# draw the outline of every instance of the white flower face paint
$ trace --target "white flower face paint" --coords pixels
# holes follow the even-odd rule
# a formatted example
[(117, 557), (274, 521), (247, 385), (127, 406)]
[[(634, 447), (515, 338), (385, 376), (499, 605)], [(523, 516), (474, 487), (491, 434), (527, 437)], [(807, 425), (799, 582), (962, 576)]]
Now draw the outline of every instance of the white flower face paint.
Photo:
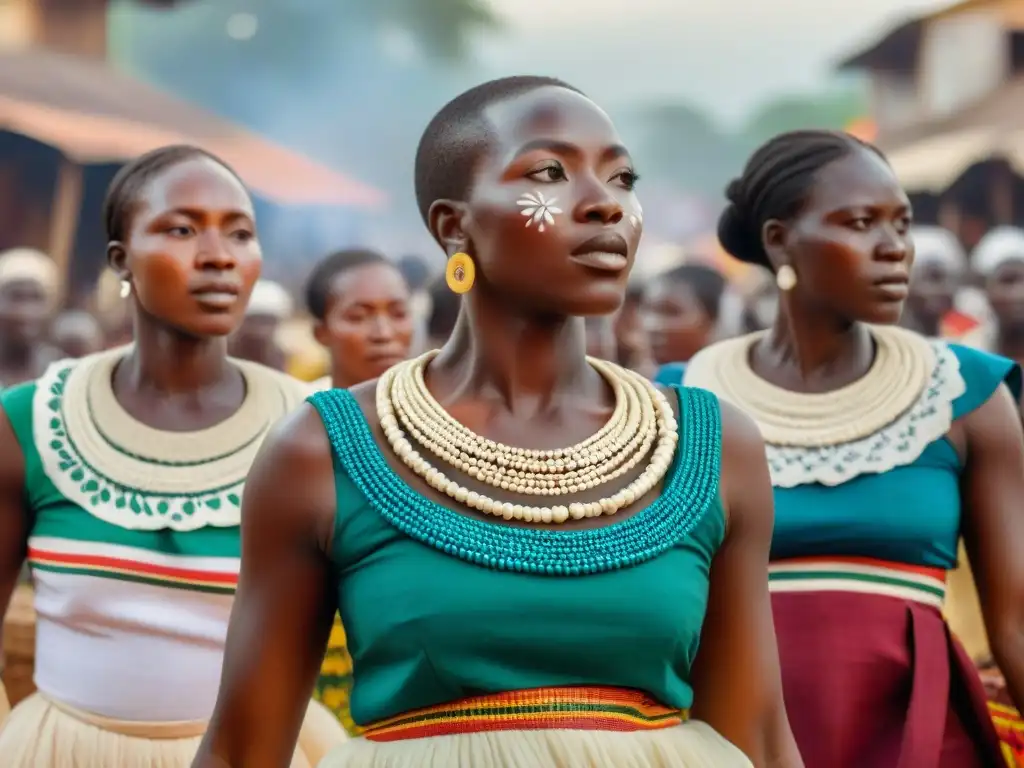
[(642, 224), (643, 220), (643, 212), (641, 207), (638, 203), (636, 213), (629, 216), (628, 219), (630, 223), (634, 228), (638, 228)]
[(561, 209), (555, 206), (557, 198), (546, 199), (542, 192), (538, 191), (534, 193), (527, 193), (516, 203), (523, 207), (522, 215), (527, 217), (526, 228), (536, 225), (539, 233), (545, 231), (546, 225), (554, 225), (554, 216), (563, 213)]

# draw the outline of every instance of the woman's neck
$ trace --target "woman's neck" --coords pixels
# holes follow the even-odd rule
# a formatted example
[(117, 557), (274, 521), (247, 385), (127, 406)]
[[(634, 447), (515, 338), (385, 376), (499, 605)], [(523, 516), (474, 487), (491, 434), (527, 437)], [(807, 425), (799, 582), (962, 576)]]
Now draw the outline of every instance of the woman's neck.
[(343, 370), (343, 366), (332, 360), (330, 368), (330, 373), (331, 387), (339, 389), (348, 389), (361, 383), (358, 376), (354, 376)]
[(198, 338), (179, 333), (165, 327), (159, 327), (144, 321), (136, 321), (135, 326), (135, 344), (128, 356), (119, 366), (123, 377), (121, 381), (136, 392), (166, 395), (194, 393), (217, 385), (233, 374), (227, 358), (227, 344), (225, 338)]
[(855, 381), (867, 373), (874, 358), (873, 342), (867, 328), (862, 323), (850, 323), (822, 313), (800, 313), (781, 306), (775, 322), (764, 339), (753, 349), (751, 362), (757, 374), (770, 382), (790, 391), (811, 393), (832, 391)]
[(485, 396), (497, 398), (514, 414), (526, 416), (545, 410), (567, 397), (600, 396), (603, 383), (586, 361), (586, 335), (582, 318), (529, 315), (504, 305), (501, 300), (475, 292), (465, 302), (453, 333), (429, 368), (430, 388), (444, 398)]

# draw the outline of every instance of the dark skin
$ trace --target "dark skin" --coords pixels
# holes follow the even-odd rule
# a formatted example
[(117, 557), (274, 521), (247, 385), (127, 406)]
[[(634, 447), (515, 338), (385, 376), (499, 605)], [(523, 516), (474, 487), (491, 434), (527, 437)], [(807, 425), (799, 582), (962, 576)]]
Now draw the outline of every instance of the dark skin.
[(79, 358), (100, 351), (103, 347), (103, 333), (98, 321), (90, 314), (75, 309), (61, 314), (53, 323), (52, 334), (54, 343), (66, 357)]
[(643, 327), (641, 312), (642, 292), (634, 290), (627, 294), (626, 300), (612, 321), (616, 344), (616, 360), (619, 364), (642, 372), (651, 366), (647, 335)]
[(43, 285), (33, 279), (11, 279), (0, 286), (0, 385), (10, 386), (39, 377), (50, 363), (61, 358), (60, 351), (47, 343), (46, 336), (53, 307), (53, 297)]
[(911, 278), (910, 289), (902, 319), (902, 325), (926, 336), (933, 337), (940, 336), (942, 319), (953, 309), (955, 294), (959, 284), (958, 275), (944, 263), (936, 261), (928, 263), (915, 265)]
[(660, 365), (672, 362), (687, 361), (712, 341), (716, 320), (703, 307), (691, 285), (684, 281), (653, 280), (644, 291), (642, 309), (644, 325), (648, 332), (651, 352), (656, 363)]
[(1024, 254), (1019, 258), (1011, 258), (1000, 264), (985, 281), (984, 285), (987, 296), (998, 325), (998, 332), (995, 351), (1018, 362), (1024, 361)]
[(410, 292), (405, 280), (397, 268), (390, 264), (381, 262), (354, 267), (335, 276), (330, 288), (324, 320), (314, 324), (314, 337), (330, 352), (332, 385), (337, 388), (348, 388), (379, 376), (392, 366), (409, 356), (415, 329), (410, 304)]
[[(585, 361), (585, 327), (579, 314), (610, 314), (621, 304), (640, 233), (626, 218), (637, 206), (632, 188), (632, 166), (608, 117), (586, 98), (558, 88), (542, 88), (493, 107), (485, 114), (494, 129), (489, 150), (479, 164), (469, 200), (437, 200), (430, 209), (430, 232), (449, 254), (464, 250), (477, 262), (476, 285), (466, 297), (454, 333), (427, 370), (427, 385), (446, 410), (475, 433), (513, 445), (547, 450), (582, 440), (600, 429), (615, 406), (610, 388)], [(215, 714), (194, 766), (264, 768), (286, 766), (322, 659), (334, 612), (336, 590), (329, 558), (335, 509), (333, 462), (322, 422), (311, 406), (305, 405), (276, 428), (250, 473), (244, 505), (242, 573), (230, 630), (221, 691)], [(694, 716), (705, 720), (762, 766), (800, 766), (796, 750), (768, 733), (780, 723), (788, 736), (765, 571), (773, 522), (771, 488), (759, 433), (750, 419), (723, 404), (722, 495), (728, 510), (729, 532), (713, 563), (708, 614), (694, 676)], [(374, 381), (352, 388), (388, 464), (416, 491), (444, 505), (452, 505), (396, 460), (377, 424)], [(627, 262), (619, 269), (594, 269), (569, 255), (596, 235), (619, 235)], [(526, 226), (517, 199), (539, 187), (565, 211), (544, 234)], [(660, 488), (615, 515), (617, 523), (650, 504)], [(565, 524), (579, 529), (609, 525), (609, 519), (590, 518)], [(486, 490), (470, 477), (452, 474), (469, 489)], [(587, 502), (611, 491), (605, 487), (580, 497)], [(499, 497), (517, 504), (530, 501), (505, 492)], [(621, 488), (637, 477), (634, 471), (615, 484)], [(533, 525), (487, 518), (494, 525)], [(479, 516), (470, 508), (452, 507), (458, 514)]]
[[(911, 207), (891, 170), (879, 157), (867, 150), (859, 150), (821, 170), (802, 211), (792, 221), (766, 221), (762, 239), (775, 267), (791, 263), (799, 277), (795, 289), (783, 293), (779, 315), (768, 336), (754, 347), (751, 363), (759, 376), (790, 391), (816, 393), (836, 390), (863, 376), (874, 359), (873, 344), (865, 324), (897, 323), (903, 303), (898, 289), (885, 287), (884, 281), (909, 273), (913, 259), (913, 246), (908, 234)], [(1024, 495), (1024, 436), (1017, 408), (1007, 387), (1002, 384), (984, 405), (953, 423), (947, 436), (965, 463), (961, 479), (964, 540), (975, 576), (986, 627), (995, 659), (1004, 673), (1014, 706), (1024, 705), (1024, 562), (1018, 555), (1024, 543), (1024, 518), (1019, 513), (1019, 501)]]
[[(261, 254), (255, 235), (252, 203), (242, 185), (218, 164), (206, 159), (187, 160), (163, 171), (142, 189), (124, 241), (109, 243), (109, 262), (119, 276), (131, 282), (136, 347), (116, 367), (112, 383), (116, 399), (134, 418), (151, 427), (167, 431), (193, 431), (210, 427), (232, 415), (241, 405), (246, 392), (241, 374), (226, 359), (226, 337), (241, 322), (246, 301), (260, 270)], [(0, 420), (0, 606), (6, 608), (25, 557), (33, 513), (24, 505), (25, 458), (5, 415)]]
[(281, 323), (277, 316), (265, 314), (251, 313), (244, 318), (241, 326), (229, 345), (230, 352), (235, 357), (259, 363), (277, 370), (284, 370), (286, 363), (286, 356), (282, 349), (277, 345), (275, 337)]
[(615, 341), (614, 328), (611, 318), (602, 316), (587, 318), (585, 325), (587, 354), (601, 359), (614, 360), (616, 356), (617, 350)]

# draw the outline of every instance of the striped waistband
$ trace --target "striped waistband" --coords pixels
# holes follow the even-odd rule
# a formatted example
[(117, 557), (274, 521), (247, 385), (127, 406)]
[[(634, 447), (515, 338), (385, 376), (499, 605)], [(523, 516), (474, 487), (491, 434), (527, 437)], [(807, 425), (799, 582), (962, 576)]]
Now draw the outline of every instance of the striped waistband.
[(833, 591), (853, 592), (886, 596), (909, 600), (941, 608), (946, 594), (946, 574), (943, 569), (917, 566), (868, 558), (846, 557), (796, 558), (772, 562), (769, 566), (769, 589), (774, 593)]
[(369, 725), (362, 735), (368, 740), (381, 742), (490, 731), (561, 729), (619, 731), (655, 730), (679, 725), (688, 719), (688, 711), (661, 705), (640, 691), (612, 687), (580, 686), (530, 689), (469, 698), (404, 713)]

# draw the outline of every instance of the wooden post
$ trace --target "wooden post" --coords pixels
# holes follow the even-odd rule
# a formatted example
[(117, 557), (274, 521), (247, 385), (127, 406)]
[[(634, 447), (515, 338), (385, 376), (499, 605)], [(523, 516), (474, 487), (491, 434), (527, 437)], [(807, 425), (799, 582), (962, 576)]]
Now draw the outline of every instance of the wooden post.
[(50, 223), (50, 232), (49, 253), (56, 263), (61, 281), (60, 300), (64, 300), (69, 280), (71, 258), (78, 226), (82, 197), (83, 170), (80, 165), (61, 155), (54, 192)]

